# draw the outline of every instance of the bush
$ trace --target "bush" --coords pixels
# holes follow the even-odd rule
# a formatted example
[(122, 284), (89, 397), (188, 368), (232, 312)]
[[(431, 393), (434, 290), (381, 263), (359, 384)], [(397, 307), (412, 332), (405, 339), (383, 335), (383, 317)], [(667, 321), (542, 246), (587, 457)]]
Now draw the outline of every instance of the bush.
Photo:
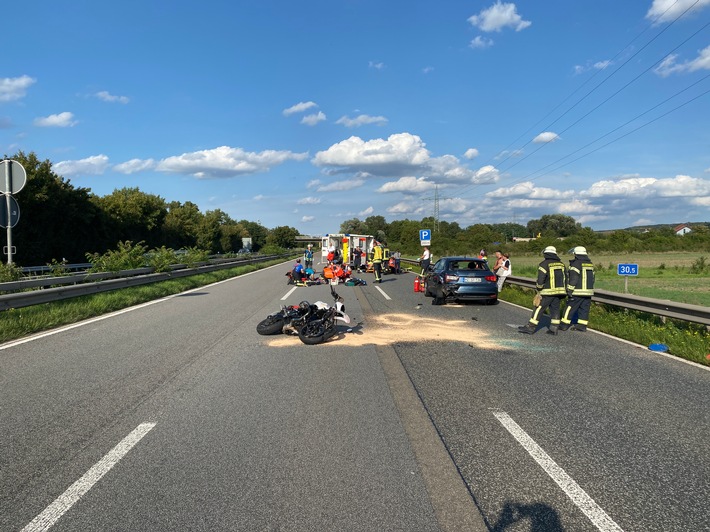
[(148, 265), (153, 268), (157, 272), (164, 272), (171, 271), (170, 266), (178, 262), (175, 252), (171, 249), (161, 246), (163, 247), (152, 250), (148, 255)]
[(56, 259), (52, 259), (51, 263), (46, 264), (50, 268), (50, 273), (54, 276), (62, 276), (70, 274), (66, 266), (67, 262), (65, 259), (60, 262), (59, 263)]
[(184, 263), (189, 267), (195, 267), (199, 263), (206, 262), (209, 255), (207, 251), (194, 247), (192, 248), (186, 248), (186, 253), (180, 257), (180, 262)]
[(695, 274), (702, 273), (709, 269), (707, 261), (705, 256), (701, 256), (694, 261), (690, 268), (690, 272)]
[(123, 270), (137, 269), (145, 266), (146, 262), (145, 256), (146, 249), (142, 242), (135, 245), (129, 240), (124, 242), (118, 242), (118, 250), (110, 250), (102, 255), (98, 253), (90, 254), (86, 254), (87, 259), (92, 265), (91, 272), (117, 272)]
[(0, 264), (0, 282), (10, 282), (20, 280), (22, 276), (22, 269), (14, 263), (12, 264)]

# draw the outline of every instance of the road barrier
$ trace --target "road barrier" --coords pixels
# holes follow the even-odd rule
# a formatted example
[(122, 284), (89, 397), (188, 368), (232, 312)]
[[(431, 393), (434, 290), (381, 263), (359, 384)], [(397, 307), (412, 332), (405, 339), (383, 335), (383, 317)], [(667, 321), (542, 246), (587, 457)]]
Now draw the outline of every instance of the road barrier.
[[(595, 293), (591, 300), (596, 303), (615, 306), (631, 310), (639, 311), (661, 316), (710, 326), (710, 307), (678, 303), (668, 300), (661, 300), (602, 290), (595, 289)], [(528, 278), (509, 276), (505, 282), (533, 290), (536, 290), (536, 280)], [(402, 262), (410, 264), (418, 264), (418, 262), (410, 259), (402, 259)]]
[[(85, 273), (56, 277), (44, 277), (12, 282), (0, 283), (0, 310), (7, 310), (67, 299), (124, 288), (149, 284), (161, 281), (200, 274), (252, 264), (256, 264), (282, 258), (287, 259), (293, 255), (270, 255), (246, 259), (215, 259), (193, 266), (182, 264), (172, 265), (169, 272), (155, 272), (153, 268), (144, 268), (114, 272)], [(6, 294), (1, 292), (13, 292)]]
[[(259, 263), (281, 258), (286, 259), (293, 255), (272, 255), (246, 259), (214, 259), (206, 263), (191, 267), (183, 264), (173, 265), (170, 272), (155, 273), (153, 268), (143, 268), (118, 272), (82, 273), (58, 277), (41, 277), (12, 282), (0, 283), (0, 292), (13, 292), (0, 295), (0, 310), (19, 308), (92, 294), (210, 272), (245, 265)], [(686, 304), (596, 289), (593, 298), (594, 302), (710, 326), (710, 307)], [(509, 276), (505, 282), (534, 290), (536, 280), (521, 277)], [(417, 265), (418, 261), (407, 259), (401, 259), (404, 264)]]

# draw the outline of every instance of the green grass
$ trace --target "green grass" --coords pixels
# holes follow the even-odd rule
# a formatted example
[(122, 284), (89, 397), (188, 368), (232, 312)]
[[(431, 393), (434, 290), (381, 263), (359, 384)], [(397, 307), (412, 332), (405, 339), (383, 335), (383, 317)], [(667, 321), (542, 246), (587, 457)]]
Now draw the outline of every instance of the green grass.
[[(589, 321), (590, 328), (630, 341), (646, 346), (656, 343), (669, 345), (669, 354), (704, 365), (710, 365), (707, 355), (710, 354), (710, 331), (703, 325), (668, 319), (664, 321), (659, 316), (604, 305), (592, 304)], [(530, 308), (534, 291), (513, 285), (506, 285), (499, 299)]]
[(160, 282), (148, 285), (134, 287), (61, 301), (0, 312), (0, 342), (5, 342), (57, 327), (66, 325), (142, 303), (168, 296), (255, 271), (276, 264), (283, 263), (283, 258), (262, 264), (249, 265)]

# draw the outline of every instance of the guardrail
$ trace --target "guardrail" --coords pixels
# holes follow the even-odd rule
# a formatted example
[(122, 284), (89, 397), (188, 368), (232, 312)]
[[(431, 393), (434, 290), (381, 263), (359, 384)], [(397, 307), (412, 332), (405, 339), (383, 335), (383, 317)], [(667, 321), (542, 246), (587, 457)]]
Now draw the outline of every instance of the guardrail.
[[(0, 295), (0, 310), (19, 308), (123, 288), (148, 284), (165, 280), (193, 275), (281, 258), (287, 258), (292, 255), (273, 255), (247, 259), (216, 259), (196, 267), (189, 267), (183, 264), (171, 266), (171, 272), (155, 273), (151, 267), (117, 272), (84, 273), (58, 277), (45, 277), (5, 283), (0, 283), (0, 292), (15, 292), (7, 294)], [(667, 300), (661, 300), (595, 289), (594, 302), (710, 326), (710, 307), (678, 303)], [(509, 276), (506, 282), (534, 290), (536, 281), (528, 278)], [(409, 259), (401, 259), (404, 264), (417, 265), (417, 261)], [(31, 288), (36, 290), (22, 292)]]
[[(144, 285), (161, 281), (194, 275), (282, 258), (286, 259), (292, 255), (270, 255), (248, 259), (218, 259), (192, 267), (183, 264), (171, 266), (171, 272), (155, 273), (153, 268), (144, 268), (114, 272), (88, 273), (57, 277), (46, 277), (12, 282), (0, 283), (0, 292), (14, 292), (0, 295), (0, 310), (19, 308), (129, 287)], [(31, 288), (44, 288), (28, 291), (23, 291)]]
[[(702, 324), (710, 327), (710, 307), (673, 302), (669, 300), (661, 300), (610, 291), (595, 289), (592, 301), (597, 303), (616, 306), (628, 309), (645, 312), (665, 317)], [(536, 280), (521, 277), (509, 276), (505, 282), (536, 290)]]
[[(710, 307), (672, 302), (668, 300), (660, 300), (627, 294), (595, 289), (595, 295), (591, 298), (593, 302), (644, 312), (664, 317), (677, 319), (710, 326)], [(536, 289), (536, 280), (528, 278), (509, 276), (505, 282), (534, 290)], [(403, 263), (416, 264), (419, 262), (409, 259), (402, 259)]]

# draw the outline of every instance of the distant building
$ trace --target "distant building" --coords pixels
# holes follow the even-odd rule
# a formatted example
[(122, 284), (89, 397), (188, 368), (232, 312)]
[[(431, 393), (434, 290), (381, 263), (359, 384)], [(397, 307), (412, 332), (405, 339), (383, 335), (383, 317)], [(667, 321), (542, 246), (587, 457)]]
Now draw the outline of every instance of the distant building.
[(681, 236), (691, 232), (692, 230), (690, 226), (686, 223), (677, 226), (673, 228), (673, 232), (674, 231), (676, 235), (680, 235)]

